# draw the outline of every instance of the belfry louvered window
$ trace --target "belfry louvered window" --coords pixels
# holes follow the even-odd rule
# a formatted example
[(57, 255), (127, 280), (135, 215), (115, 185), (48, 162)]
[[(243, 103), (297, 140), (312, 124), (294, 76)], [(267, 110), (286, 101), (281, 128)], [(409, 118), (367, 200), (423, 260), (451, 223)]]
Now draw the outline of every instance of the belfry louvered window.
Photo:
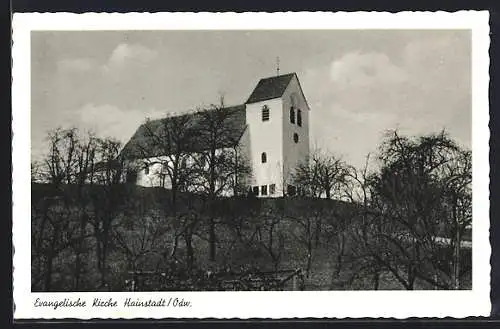
[(267, 156), (266, 152), (263, 152), (261, 155), (261, 161), (262, 163), (266, 163), (267, 161)]
[(297, 124), (300, 128), (302, 125), (302, 118), (301, 111), (299, 108), (297, 111)]
[(262, 121), (269, 121), (270, 115), (269, 107), (266, 105), (265, 104), (262, 108)]
[(290, 108), (289, 114), (290, 118), (290, 121), (293, 125), (295, 122), (295, 110), (293, 106), (291, 107)]

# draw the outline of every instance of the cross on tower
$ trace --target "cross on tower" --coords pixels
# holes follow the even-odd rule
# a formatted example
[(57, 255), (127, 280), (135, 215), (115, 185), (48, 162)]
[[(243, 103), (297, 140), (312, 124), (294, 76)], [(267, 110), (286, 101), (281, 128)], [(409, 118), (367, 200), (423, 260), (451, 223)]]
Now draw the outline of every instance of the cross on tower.
[(280, 67), (279, 66), (279, 57), (277, 57), (277, 76), (279, 76)]

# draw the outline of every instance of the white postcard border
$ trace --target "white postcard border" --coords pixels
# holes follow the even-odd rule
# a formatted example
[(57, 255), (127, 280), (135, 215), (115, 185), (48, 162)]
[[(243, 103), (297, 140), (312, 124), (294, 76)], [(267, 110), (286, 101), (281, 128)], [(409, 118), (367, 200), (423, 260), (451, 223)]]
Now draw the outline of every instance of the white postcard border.
[[(489, 72), (489, 12), (462, 11), (453, 13), (443, 12), (417, 12), (385, 13), (367, 12), (345, 13), (310, 12), (292, 13), (136, 13), (120, 14), (90, 13), (82, 14), (60, 13), (15, 13), (13, 17), (13, 84), (12, 95), (13, 117), (13, 173), (13, 294), (15, 306), (14, 319), (40, 318), (47, 319), (70, 318), (88, 319), (97, 318), (152, 318), (301, 318), (305, 317), (324, 318), (392, 317), (396, 318), (419, 317), (447, 317), (488, 316), (491, 308), (490, 296), (489, 191), (489, 105), (488, 100)], [(30, 218), (30, 107), (30, 32), (37, 30), (160, 30), (166, 29), (212, 29), (216, 30), (259, 29), (472, 29), (472, 81), (473, 109), (472, 113), (473, 187), (473, 289), (469, 291), (356, 291), (280, 292), (189, 292), (55, 293), (31, 293)], [(122, 306), (126, 298), (172, 298), (191, 302), (191, 307), (167, 307), (127, 308)], [(36, 299), (50, 300), (77, 299), (86, 300), (87, 307), (65, 307), (56, 309), (34, 306)], [(93, 298), (116, 299), (120, 307), (99, 309), (91, 307)]]

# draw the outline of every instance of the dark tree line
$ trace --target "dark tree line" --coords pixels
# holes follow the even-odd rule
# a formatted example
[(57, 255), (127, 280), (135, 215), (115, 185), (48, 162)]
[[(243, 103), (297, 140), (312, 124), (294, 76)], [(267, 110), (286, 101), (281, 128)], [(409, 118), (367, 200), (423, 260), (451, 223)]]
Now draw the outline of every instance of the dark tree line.
[[(460, 248), (472, 220), (471, 191), (471, 152), (460, 147), (444, 133), (413, 137), (402, 136), (394, 131), (387, 134), (377, 154), (369, 155), (364, 168), (354, 168), (333, 154), (317, 151), (295, 169), (292, 178), (296, 186), (301, 186), (301, 195), (274, 199), (258, 199), (246, 193), (246, 180), (251, 173), (236, 140), (228, 140), (237, 136), (227, 123), (232, 115), (222, 106), (214, 106), (211, 110), (198, 112), (197, 116), (178, 116), (159, 121), (146, 121), (144, 127), (148, 142), (139, 145), (137, 158), (129, 159), (123, 155), (120, 143), (111, 139), (103, 139), (91, 134), (83, 135), (76, 129), (57, 129), (48, 135), (49, 149), (44, 159), (32, 164), (32, 289), (38, 291), (67, 290), (123, 290), (132, 273), (148, 271), (167, 275), (168, 281), (186, 284), (187, 289), (202, 289), (215, 274), (255, 271), (275, 271), (302, 268), (309, 282), (321, 282), (322, 289), (379, 289), (387, 280), (395, 282), (404, 289), (461, 289), (470, 287), (471, 262), (470, 251)], [(126, 181), (127, 174), (142, 168), (145, 160), (149, 166), (158, 165), (160, 169), (152, 174), (168, 189), (142, 189)], [(193, 140), (204, 140), (204, 147), (193, 153)], [(232, 145), (221, 149), (219, 144)]]
[[(298, 184), (306, 187), (306, 194), (314, 198), (343, 198), (358, 206), (354, 212), (345, 212), (338, 218), (350, 221), (349, 228), (343, 227), (337, 239), (339, 243), (337, 255), (342, 256), (344, 238), (351, 239), (357, 247), (351, 248), (350, 258), (363, 265), (358, 269), (365, 275), (373, 276), (374, 288), (378, 289), (379, 277), (382, 271), (389, 272), (405, 289), (414, 290), (417, 279), (437, 289), (461, 289), (461, 278), (470, 273), (470, 258), (462, 262), (461, 249), (464, 235), (472, 222), (471, 187), (471, 152), (460, 147), (444, 132), (413, 138), (399, 135), (397, 131), (390, 131), (379, 149), (376, 167), (369, 171), (369, 157), (363, 170), (357, 170), (331, 155), (315, 153), (308, 162), (299, 166), (295, 178)], [(321, 219), (315, 219), (316, 228), (321, 229)], [(336, 262), (340, 266), (342, 262), (340, 257)], [(306, 232), (310, 231), (308, 222)]]
[[(179, 238), (183, 243), (185, 254), (183, 265), (190, 272), (196, 260), (193, 239), (201, 239), (209, 242), (209, 260), (215, 261), (217, 245), (216, 225), (220, 224), (215, 213), (217, 200), (229, 191), (237, 195), (242, 193), (249, 167), (238, 146), (238, 134), (229, 122), (234, 114), (222, 105), (191, 115), (177, 116), (158, 121), (147, 120), (143, 126), (146, 139), (136, 147), (140, 161), (121, 153), (122, 147), (116, 140), (98, 138), (92, 134), (83, 137), (77, 129), (57, 129), (48, 135), (49, 151), (42, 161), (32, 163), (32, 182), (42, 184), (46, 189), (34, 205), (32, 222), (35, 242), (32, 249), (34, 263), (33, 272), (33, 287), (51, 291), (54, 278), (52, 266), (61, 257), (75, 257), (74, 284), (71, 289), (78, 289), (86, 268), (95, 266), (99, 275), (99, 288), (104, 289), (108, 286), (108, 273), (113, 271), (107, 262), (111, 249), (119, 249), (125, 254), (130, 270), (137, 270), (137, 261), (146, 254), (151, 254), (147, 246), (158, 239), (172, 239), (173, 243), (155, 251), (169, 262), (178, 262)], [(169, 191), (158, 203), (146, 205), (131, 198), (126, 182), (127, 175), (141, 169), (145, 161), (148, 166), (159, 164), (161, 169), (153, 174), (162, 181)], [(135, 235), (122, 228), (128, 225), (142, 232), (138, 244), (133, 242)], [(95, 257), (83, 257), (90, 248), (95, 253)], [(139, 212), (139, 222), (132, 222), (128, 219), (136, 217)], [(192, 149), (195, 143), (202, 144), (200, 149)], [(159, 211), (153, 211), (153, 207), (160, 207)], [(75, 225), (75, 217), (80, 219)], [(50, 223), (51, 231), (46, 228)], [(49, 211), (55, 212), (49, 217)], [(228, 147), (219, 148), (221, 144)], [(45, 281), (41, 283), (41, 275)]]
[[(75, 127), (71, 129), (57, 129), (48, 134), (49, 151), (42, 161), (32, 165), (32, 184), (41, 184), (42, 189), (36, 189), (37, 195), (32, 192), (32, 256), (33, 266), (32, 285), (37, 287), (43, 282), (44, 289), (50, 291), (53, 283), (53, 271), (57, 258), (62, 252), (72, 259), (71, 271), (73, 278), (71, 288), (77, 290), (81, 289), (81, 281), (90, 260), (86, 252), (94, 245), (97, 268), (101, 276), (97, 279), (101, 287), (107, 286), (106, 270), (109, 245), (111, 234), (112, 221), (121, 201), (122, 192), (119, 187), (124, 164), (118, 157), (120, 143), (111, 139), (101, 139), (90, 133), (83, 137)], [(99, 186), (99, 189), (92, 189), (92, 186)]]
[[(234, 118), (235, 112), (224, 106), (223, 98), (220, 105), (212, 105), (209, 109), (199, 111), (194, 114), (168, 117), (160, 122), (148, 120), (144, 126), (146, 142), (137, 145), (141, 160), (145, 158), (148, 165), (159, 163), (161, 168), (158, 174), (165, 187), (165, 174), (168, 179), (168, 187), (171, 192), (171, 198), (169, 206), (172, 216), (183, 219), (179, 224), (180, 235), (184, 237), (184, 241), (186, 245), (190, 265), (193, 259), (192, 240), (201, 219), (190, 211), (190, 200), (178, 200), (179, 193), (188, 192), (203, 196), (208, 216), (207, 221), (210, 260), (215, 262), (217, 245), (215, 209), (216, 200), (228, 192), (234, 195), (240, 195), (246, 192), (246, 178), (250, 172), (247, 160), (241, 151), (238, 144), (241, 134), (240, 127), (231, 123)], [(178, 206), (188, 210), (188, 214), (178, 212)], [(156, 150), (157, 154), (151, 157), (151, 150)]]

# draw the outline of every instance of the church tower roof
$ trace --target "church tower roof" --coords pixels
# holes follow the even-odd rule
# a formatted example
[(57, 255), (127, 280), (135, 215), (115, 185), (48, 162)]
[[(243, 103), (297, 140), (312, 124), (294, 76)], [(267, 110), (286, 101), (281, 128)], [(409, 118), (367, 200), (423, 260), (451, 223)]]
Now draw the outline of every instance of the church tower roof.
[(293, 77), (296, 76), (296, 72), (283, 75), (275, 76), (261, 79), (246, 102), (246, 104), (256, 103), (262, 101), (277, 98), (282, 96)]

